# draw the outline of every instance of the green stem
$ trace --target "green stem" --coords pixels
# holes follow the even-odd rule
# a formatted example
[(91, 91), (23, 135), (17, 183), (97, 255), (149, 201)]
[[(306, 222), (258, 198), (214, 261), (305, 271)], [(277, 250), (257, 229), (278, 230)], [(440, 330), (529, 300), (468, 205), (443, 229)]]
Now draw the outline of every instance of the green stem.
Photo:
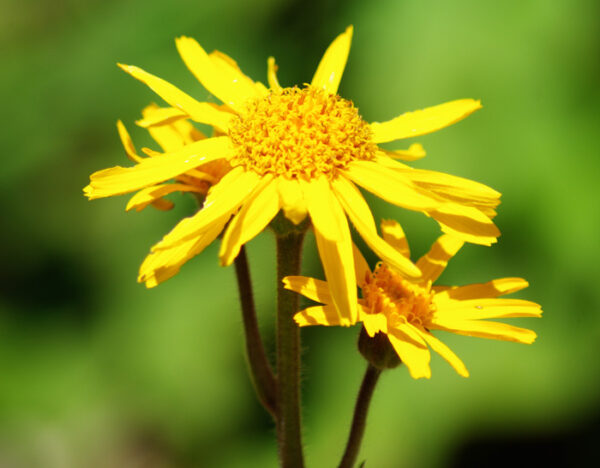
[(293, 319), (293, 315), (298, 311), (299, 295), (283, 288), (282, 279), (287, 276), (299, 275), (301, 266), (301, 251), (304, 233), (292, 231), (283, 236), (277, 236), (277, 367), (277, 398), (278, 408), (276, 421), (280, 460), (282, 468), (303, 468), (304, 464), (301, 437), (300, 390), (300, 337), (299, 328)]
[(276, 380), (267, 357), (261, 337), (256, 316), (250, 274), (245, 247), (242, 246), (239, 254), (235, 260), (235, 267), (241, 303), (242, 313), (246, 343), (246, 351), (252, 379), (259, 401), (272, 416), (276, 418)]
[(369, 364), (368, 364), (359, 393), (356, 404), (350, 433), (345, 452), (338, 468), (352, 468), (356, 462), (365, 428), (367, 416), (371, 399), (377, 382), (382, 371)]

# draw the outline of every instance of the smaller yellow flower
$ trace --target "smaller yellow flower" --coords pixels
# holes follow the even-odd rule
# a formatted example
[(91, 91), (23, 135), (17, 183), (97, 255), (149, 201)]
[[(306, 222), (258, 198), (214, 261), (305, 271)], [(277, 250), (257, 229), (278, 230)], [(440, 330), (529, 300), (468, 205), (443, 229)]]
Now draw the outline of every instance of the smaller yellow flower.
[[(442, 330), (464, 335), (530, 344), (536, 339), (535, 332), (503, 323), (484, 320), (493, 318), (540, 317), (542, 313), (541, 307), (533, 302), (517, 299), (501, 299), (497, 297), (521, 290), (529, 285), (526, 280), (519, 278), (503, 278), (484, 283), (457, 287), (431, 286), (445, 269), (449, 259), (462, 247), (464, 242), (446, 234), (441, 236), (434, 244), (429, 252), (416, 263), (423, 275), (417, 282), (409, 282), (384, 262), (379, 262), (372, 272), (361, 253), (354, 247), (357, 283), (362, 291), (362, 298), (358, 300), (359, 318), (369, 336), (373, 337), (378, 333), (385, 334), (399, 357), (407, 365), (412, 378), (431, 378), (429, 347), (439, 354), (463, 377), (468, 377), (468, 372), (462, 361), (443, 343), (432, 334), (430, 330)], [(325, 305), (313, 306), (297, 313), (294, 318), (300, 326), (319, 325), (340, 325), (339, 317), (332, 302), (331, 292), (327, 282), (308, 277), (294, 276), (284, 278), (285, 287)], [(399, 224), (393, 221), (383, 221), (382, 228), (384, 239), (401, 253), (408, 258), (410, 254), (406, 238)]]

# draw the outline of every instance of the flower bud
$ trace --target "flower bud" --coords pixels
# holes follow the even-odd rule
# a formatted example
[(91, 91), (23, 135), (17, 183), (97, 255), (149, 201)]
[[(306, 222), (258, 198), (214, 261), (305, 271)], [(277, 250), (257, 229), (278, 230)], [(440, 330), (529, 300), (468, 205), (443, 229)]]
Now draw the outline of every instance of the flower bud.
[(390, 342), (386, 334), (380, 332), (371, 337), (369, 336), (364, 327), (362, 327), (359, 337), (358, 346), (360, 352), (366, 360), (372, 364), (376, 368), (382, 371), (386, 369), (391, 369), (396, 367), (402, 363)]

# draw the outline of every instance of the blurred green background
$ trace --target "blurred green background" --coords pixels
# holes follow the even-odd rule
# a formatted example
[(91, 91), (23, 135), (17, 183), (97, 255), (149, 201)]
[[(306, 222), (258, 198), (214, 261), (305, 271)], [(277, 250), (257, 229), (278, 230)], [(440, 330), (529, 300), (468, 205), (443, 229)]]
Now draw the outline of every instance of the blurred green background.
[[(354, 43), (339, 94), (354, 101), (367, 121), (388, 119), (400, 113), (464, 97), (481, 98), (485, 108), (454, 127), (420, 138), (429, 155), (415, 166), (445, 171), (484, 182), (504, 193), (497, 222), (503, 234), (495, 247), (465, 246), (440, 281), (459, 285), (506, 276), (524, 276), (532, 286), (521, 295), (544, 305), (544, 319), (518, 322), (539, 332), (534, 346), (443, 335), (443, 339), (465, 360), (472, 377), (462, 380), (441, 358), (433, 357), (433, 379), (413, 381), (403, 367), (385, 374), (376, 392), (360, 459), (375, 468), (519, 465), (550, 460), (550, 466), (586, 466), (600, 432), (599, 208), (597, 139), (600, 126), (600, 4), (595, 0), (544, 0), (491, 2), (283, 0), (157, 1), (76, 0), (0, 1), (0, 25), (3, 161), (0, 180), (2, 267), (0, 271), (0, 467), (276, 467), (274, 427), (255, 400), (245, 368), (242, 331), (233, 269), (218, 267), (216, 244), (185, 266), (180, 275), (151, 291), (135, 283), (138, 267), (152, 244), (195, 208), (190, 196), (174, 196), (177, 206), (172, 212), (125, 213), (126, 196), (89, 202), (80, 193), (92, 171), (126, 162), (114, 123), (123, 118), (138, 146), (152, 145), (146, 133), (133, 125), (143, 106), (158, 99), (147, 88), (116, 68), (116, 61), (141, 66), (203, 99), (208, 97), (177, 56), (173, 38), (190, 34), (209, 50), (217, 48), (233, 56), (250, 77), (266, 82), (266, 57), (276, 56), (282, 85), (309, 82), (327, 44), (349, 24), (355, 25)], [(365, 365), (355, 348), (358, 329), (303, 329), (305, 443), (308, 467), (334, 467), (343, 449), (354, 400)], [(261, 323), (272, 346), (274, 279), (274, 239), (265, 232), (248, 245)], [(370, 198), (376, 216), (400, 219), (416, 254), (423, 253), (438, 233), (436, 223)], [(305, 272), (319, 276), (313, 237), (307, 237)]]

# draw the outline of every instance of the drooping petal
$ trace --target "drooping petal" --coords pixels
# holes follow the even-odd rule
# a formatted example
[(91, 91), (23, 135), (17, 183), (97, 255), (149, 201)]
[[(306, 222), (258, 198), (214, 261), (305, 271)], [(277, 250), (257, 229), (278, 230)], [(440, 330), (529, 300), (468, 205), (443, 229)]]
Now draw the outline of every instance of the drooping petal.
[(521, 278), (500, 278), (484, 283), (467, 285), (458, 287), (446, 288), (442, 291), (436, 291), (436, 300), (449, 299), (460, 300), (486, 298), (493, 298), (519, 291), (529, 286), (529, 282)]
[(366, 202), (356, 187), (349, 181), (343, 177), (337, 177), (332, 182), (332, 186), (342, 206), (350, 219), (362, 237), (372, 250), (384, 261), (400, 271), (405, 275), (412, 278), (420, 277), (420, 272), (411, 261), (378, 236), (375, 223), (370, 210)]
[(463, 335), (470, 336), (529, 344), (533, 343), (537, 335), (534, 331), (503, 323), (481, 320), (465, 320), (453, 319), (446, 314), (438, 317), (434, 317), (434, 320), (429, 328), (443, 330)]
[(273, 90), (282, 90), (281, 86), (279, 83), (276, 73), (278, 68), (275, 62), (275, 57), (268, 57), (268, 81), (269, 87)]
[(381, 123), (375, 122), (370, 125), (373, 132), (373, 141), (376, 143), (382, 143), (422, 135), (436, 131), (446, 127), (463, 119), (475, 111), (481, 108), (480, 101), (471, 99), (461, 99), (438, 105), (421, 110), (411, 112), (407, 112), (391, 120)]
[(384, 240), (404, 256), (410, 259), (410, 248), (404, 232), (399, 223), (393, 220), (381, 220), (381, 227)]
[(490, 298), (485, 298), (462, 300), (448, 300), (441, 299), (436, 296), (433, 301), (439, 305), (436, 316), (456, 320), (475, 320), (496, 318), (537, 317), (541, 317), (542, 311), (540, 305), (530, 301), (518, 299)]
[(277, 180), (281, 206), (286, 218), (290, 219), (293, 223), (297, 225), (305, 219), (307, 215), (307, 209), (303, 194), (298, 180), (294, 179), (289, 179), (285, 177), (278, 177)]
[(199, 102), (173, 85), (137, 67), (128, 65), (118, 64), (123, 70), (144, 83), (169, 104), (174, 107), (179, 109), (189, 115), (192, 120), (210, 125), (217, 128), (221, 131), (227, 133), (233, 114), (220, 111), (210, 104)]
[[(180, 109), (175, 107), (171, 107), (159, 108), (157, 105), (152, 107), (152, 112), (145, 113), (142, 119), (136, 121), (137, 125), (143, 128), (166, 125), (170, 124), (178, 120), (188, 118), (188, 114)], [(151, 108), (149, 105), (146, 109)]]
[(296, 276), (288, 276), (283, 279), (284, 287), (287, 289), (303, 295), (311, 300), (325, 304), (333, 304), (331, 293), (327, 282), (310, 277)]
[(177, 152), (164, 154), (159, 157), (155, 157), (144, 159), (135, 166), (127, 168), (118, 166), (100, 171), (91, 175), (89, 198), (92, 199), (127, 193), (136, 190), (165, 181), (205, 163), (217, 159), (230, 157), (234, 151), (231, 141), (228, 137), (216, 137), (195, 142), (186, 146)]
[(465, 243), (461, 240), (449, 235), (441, 235), (436, 241), (428, 252), (418, 260), (416, 265), (422, 271), (422, 282), (427, 283), (428, 281), (435, 282), (444, 270), (448, 262), (460, 249)]
[(353, 27), (349, 26), (344, 33), (340, 34), (332, 43), (328, 48), (322, 58), (311, 82), (312, 86), (323, 89), (332, 94), (336, 94), (343, 74), (350, 48), (353, 31)]
[(400, 335), (394, 332), (391, 332), (387, 335), (391, 343), (401, 360), (407, 367), (411, 376), (415, 379), (431, 377), (430, 360), (430, 352), (426, 346), (417, 346), (413, 341), (407, 341)]
[(184, 184), (177, 184), (164, 184), (145, 188), (136, 193), (129, 201), (126, 207), (126, 212), (134, 209), (139, 212), (152, 203), (164, 196), (177, 191), (186, 192), (203, 192), (197, 187)]
[(175, 245), (197, 235), (207, 229), (214, 223), (223, 217), (227, 217), (234, 213), (258, 184), (260, 180), (259, 176), (252, 172), (246, 172), (240, 166), (226, 174), (217, 185), (213, 186), (209, 191), (203, 206), (195, 215), (184, 219), (152, 249), (155, 250), (173, 247)]
[(138, 282), (145, 282), (147, 288), (151, 288), (172, 277), (178, 272), (183, 264), (206, 248), (209, 244), (213, 242), (222, 230), (229, 216), (219, 219), (205, 231), (199, 235), (169, 249), (155, 250), (147, 256), (141, 266), (138, 278)]
[(223, 102), (238, 112), (242, 111), (245, 103), (248, 99), (259, 98), (263, 95), (257, 86), (236, 67), (232, 66), (220, 56), (216, 56), (216, 60), (211, 58), (194, 39), (183, 36), (176, 39), (176, 46), (184, 62), (188, 68), (207, 90)]
[(417, 143), (413, 143), (407, 150), (385, 150), (380, 148), (380, 152), (381, 151), (391, 158), (404, 160), (405, 161), (413, 161), (421, 159), (426, 156), (426, 152), (421, 144)]
[(461, 359), (445, 344), (430, 333), (425, 330), (420, 330), (420, 333), (429, 346), (453, 367), (457, 373), (463, 377), (469, 377), (469, 373)]
[(405, 168), (400, 170), (407, 175), (413, 182), (431, 189), (437, 188), (441, 190), (446, 190), (453, 195), (474, 200), (485, 201), (498, 201), (501, 195), (501, 193), (484, 184), (468, 179), (436, 171), (409, 168)]
[(403, 176), (376, 163), (368, 161), (353, 161), (348, 166), (345, 172), (350, 179), (359, 185), (383, 199), (391, 203), (408, 209), (420, 211), (429, 210), (435, 208), (440, 202), (427, 194), (424, 190), (419, 188)]
[(340, 317), (336, 309), (333, 305), (325, 305), (323, 306), (313, 306), (299, 312), (294, 315), (294, 320), (300, 327), (314, 325), (335, 326), (342, 325), (346, 325), (345, 323), (340, 321)]
[(334, 305), (339, 315), (339, 324), (345, 326), (353, 325), (357, 321), (358, 311), (356, 284), (354, 265), (352, 250), (352, 242), (350, 236), (349, 228), (344, 216), (344, 222), (346, 223), (345, 230), (342, 230), (344, 236), (338, 241), (331, 241), (323, 236), (316, 225), (314, 230), (318, 249), (327, 281), (331, 292)]
[(127, 155), (131, 160), (138, 163), (144, 160), (137, 153), (134, 145), (129, 134), (121, 120), (118, 120), (117, 125), (118, 133)]
[(237, 256), (242, 246), (261, 232), (275, 216), (278, 212), (280, 207), (276, 184), (271, 176), (265, 176), (256, 188), (244, 202), (242, 209), (238, 212), (230, 223), (224, 235), (219, 254), (221, 265), (226, 266), (230, 265)]
[(442, 231), (468, 242), (484, 245), (490, 245), (496, 242), (500, 232), (493, 222), (484, 214), (476, 208), (455, 203), (448, 202), (428, 212), (426, 212), (440, 224)]

